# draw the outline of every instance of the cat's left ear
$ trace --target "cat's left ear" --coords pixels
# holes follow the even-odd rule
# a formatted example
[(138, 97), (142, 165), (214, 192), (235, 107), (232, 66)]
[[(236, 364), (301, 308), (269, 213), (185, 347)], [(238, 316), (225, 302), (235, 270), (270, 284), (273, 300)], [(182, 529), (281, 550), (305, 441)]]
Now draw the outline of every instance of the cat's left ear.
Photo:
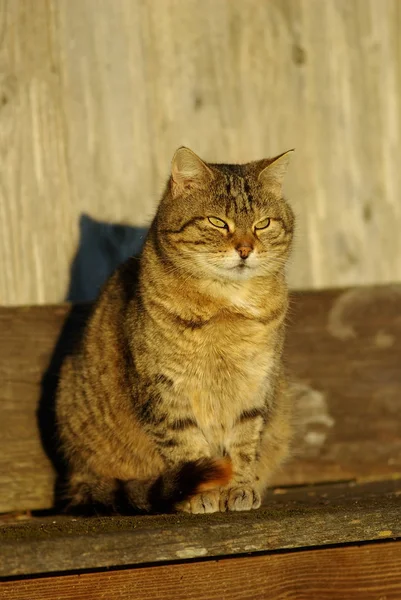
[(280, 195), (282, 194), (284, 177), (287, 171), (290, 159), (295, 149), (291, 149), (276, 157), (269, 160), (269, 164), (264, 169), (262, 163), (262, 169), (258, 176), (258, 181), (271, 190)]
[(214, 175), (210, 168), (191, 150), (185, 147), (180, 147), (175, 153), (172, 162), (171, 172), (172, 192), (174, 196), (180, 195), (182, 193), (189, 192), (193, 189), (203, 187), (209, 182), (214, 179)]

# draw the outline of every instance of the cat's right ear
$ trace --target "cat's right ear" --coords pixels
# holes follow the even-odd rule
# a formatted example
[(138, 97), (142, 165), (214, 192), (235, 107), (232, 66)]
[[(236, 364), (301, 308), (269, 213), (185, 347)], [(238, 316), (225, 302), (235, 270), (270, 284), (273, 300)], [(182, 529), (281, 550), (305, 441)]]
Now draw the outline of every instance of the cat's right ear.
[(213, 171), (191, 150), (185, 147), (180, 147), (175, 153), (172, 161), (171, 174), (171, 189), (174, 197), (191, 192), (191, 190), (204, 187), (209, 182), (214, 179)]

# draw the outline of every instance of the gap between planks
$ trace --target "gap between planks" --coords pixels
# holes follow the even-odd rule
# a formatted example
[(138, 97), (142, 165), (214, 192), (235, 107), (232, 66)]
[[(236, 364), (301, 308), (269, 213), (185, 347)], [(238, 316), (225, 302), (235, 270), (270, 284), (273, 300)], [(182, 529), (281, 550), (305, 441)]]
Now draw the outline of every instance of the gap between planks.
[(0, 600), (91, 600), (130, 600), (134, 599), (161, 600), (254, 600), (269, 598), (275, 600), (398, 600), (401, 596), (401, 542), (359, 546), (347, 546), (291, 553), (226, 559), (201, 562), (91, 573), (4, 582), (0, 584)]
[(171, 514), (173, 515), (95, 517), (89, 518), (41, 517), (0, 528), (0, 576), (24, 575), (165, 562), (263, 552), (401, 538), (401, 480), (364, 484), (329, 485), (287, 491), (283, 494), (269, 496), (267, 503), (259, 511), (204, 515)]

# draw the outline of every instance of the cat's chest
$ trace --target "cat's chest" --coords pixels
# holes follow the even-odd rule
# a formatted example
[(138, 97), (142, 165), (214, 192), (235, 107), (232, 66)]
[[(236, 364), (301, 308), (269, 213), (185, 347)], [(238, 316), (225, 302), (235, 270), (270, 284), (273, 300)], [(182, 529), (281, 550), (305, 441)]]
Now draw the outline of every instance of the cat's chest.
[(197, 342), (198, 351), (196, 360), (205, 365), (210, 372), (223, 375), (226, 371), (235, 376), (232, 370), (238, 368), (244, 373), (253, 371), (252, 366), (262, 367), (265, 362), (268, 340), (266, 329), (262, 324), (246, 319), (235, 318), (237, 319), (224, 319), (218, 320), (206, 327), (199, 334)]
[(180, 384), (181, 390), (190, 401), (197, 420), (206, 427), (221, 426), (230, 427), (241, 412), (255, 406), (269, 382), (274, 363), (274, 354), (270, 346), (266, 329), (261, 324), (245, 319), (221, 319), (197, 332), (196, 340), (184, 369)]

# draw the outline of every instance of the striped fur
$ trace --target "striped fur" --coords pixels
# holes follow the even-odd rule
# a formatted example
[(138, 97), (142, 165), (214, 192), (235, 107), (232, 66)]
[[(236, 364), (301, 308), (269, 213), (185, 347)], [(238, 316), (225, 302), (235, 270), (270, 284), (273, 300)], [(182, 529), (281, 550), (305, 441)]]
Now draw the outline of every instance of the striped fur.
[[(282, 196), (281, 185), (289, 155), (242, 165), (216, 165), (204, 163), (188, 149), (180, 149), (173, 160), (172, 173), (147, 237), (140, 261), (130, 260), (116, 271), (100, 294), (79, 347), (63, 366), (56, 405), (60, 443), (69, 466), (68, 495), (73, 504), (92, 502), (114, 505), (121, 491), (134, 508), (147, 511), (177, 509), (196, 513), (257, 508), (269, 477), (287, 454), (291, 431), (289, 402), (286, 394), (281, 359), (288, 297), (284, 269), (290, 250), (294, 225), (293, 212)], [(257, 229), (257, 224), (266, 222), (271, 219), (266, 229)]]

